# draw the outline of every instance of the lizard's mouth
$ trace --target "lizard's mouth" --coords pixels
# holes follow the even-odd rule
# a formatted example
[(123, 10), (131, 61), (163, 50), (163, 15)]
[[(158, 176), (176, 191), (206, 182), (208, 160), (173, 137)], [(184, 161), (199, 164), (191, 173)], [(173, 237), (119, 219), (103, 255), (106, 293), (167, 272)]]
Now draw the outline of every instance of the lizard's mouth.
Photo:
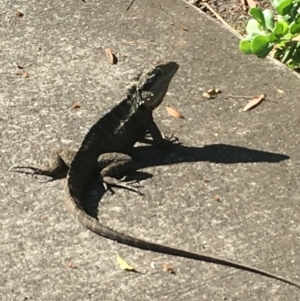
[(180, 66), (175, 62), (166, 62), (168, 63), (158, 65), (139, 79), (138, 86), (141, 93), (141, 96), (147, 108), (152, 110), (159, 106), (163, 99), (168, 89), (169, 84), (171, 80), (177, 71)]

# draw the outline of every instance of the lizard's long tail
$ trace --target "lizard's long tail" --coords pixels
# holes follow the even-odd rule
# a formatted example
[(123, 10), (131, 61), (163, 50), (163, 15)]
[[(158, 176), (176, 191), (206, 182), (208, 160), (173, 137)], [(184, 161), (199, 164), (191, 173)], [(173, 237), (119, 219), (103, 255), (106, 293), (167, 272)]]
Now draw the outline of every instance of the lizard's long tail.
[(160, 253), (202, 261), (217, 264), (251, 272), (275, 279), (293, 286), (300, 288), (300, 284), (291, 281), (284, 278), (262, 270), (241, 264), (234, 262), (218, 258), (196, 253), (194, 253), (162, 245), (149, 242), (126, 235), (125, 235), (114, 230), (101, 224), (98, 220), (92, 217), (74, 205), (74, 207), (69, 208), (77, 217), (80, 223), (90, 230), (104, 237), (118, 242), (127, 245), (141, 249), (152, 251)]

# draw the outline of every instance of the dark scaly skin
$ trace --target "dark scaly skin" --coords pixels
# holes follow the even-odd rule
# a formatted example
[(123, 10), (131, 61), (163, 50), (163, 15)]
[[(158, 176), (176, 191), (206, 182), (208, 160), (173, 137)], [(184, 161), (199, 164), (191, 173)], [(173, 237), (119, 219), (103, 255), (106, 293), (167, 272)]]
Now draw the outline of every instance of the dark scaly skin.
[[(152, 118), (152, 110), (156, 108), (162, 101), (167, 91), (169, 83), (179, 67), (176, 63), (168, 63), (164, 65), (157, 66), (149, 72), (142, 75), (137, 85), (137, 89), (133, 88), (129, 96), (98, 121), (91, 129), (84, 140), (72, 163), (68, 174), (66, 192), (67, 196), (66, 201), (69, 209), (85, 227), (98, 234), (109, 239), (131, 246), (142, 249), (187, 258), (223, 265), (251, 272), (269, 277), (300, 288), (299, 284), (293, 282), (265, 271), (254, 268), (233, 262), (209, 256), (185, 251), (149, 242), (126, 235), (118, 232), (101, 224), (98, 220), (86, 214), (83, 209), (84, 195), (84, 191), (89, 182), (95, 162), (101, 153), (113, 152), (128, 153), (140, 136), (141, 136), (148, 130), (157, 145), (163, 146), (165, 142), (160, 133)], [(161, 76), (152, 77), (152, 73), (161, 72)], [(146, 80), (147, 84), (143, 84)]]
[[(34, 175), (44, 175), (50, 177), (54, 180), (54, 179), (58, 179), (65, 178), (67, 174), (69, 167), (75, 156), (76, 152), (68, 149), (57, 148), (52, 151), (49, 165), (39, 168), (39, 167), (19, 165), (17, 166), (13, 166), (8, 170), (16, 172), (29, 174)], [(24, 171), (24, 169), (32, 170), (30, 172)]]
[[(99, 156), (99, 157), (93, 168), (94, 173), (100, 173), (106, 184), (113, 186), (128, 189), (140, 193), (139, 190), (125, 183), (122, 183), (114, 178), (123, 176), (127, 171), (130, 168), (131, 158), (129, 155), (118, 153), (107, 153)], [(41, 167), (29, 166), (13, 166), (8, 170), (15, 172), (28, 174), (33, 175), (42, 175), (47, 176), (52, 178), (46, 182), (58, 179), (61, 179), (66, 177), (71, 163), (76, 155), (76, 151), (68, 149), (56, 148), (52, 151), (49, 165)]]
[[(156, 145), (162, 147), (169, 143), (164, 140), (152, 117), (152, 112), (162, 101), (166, 93), (171, 80), (179, 66), (175, 63), (171, 62), (164, 65), (160, 65), (142, 74), (135, 85), (129, 90), (127, 98), (123, 100), (107, 114), (94, 124), (84, 139), (80, 148), (76, 154), (72, 151), (60, 150), (56, 151), (52, 165), (45, 169), (30, 168), (37, 174), (42, 174), (55, 177), (61, 172), (64, 176), (67, 171), (66, 204), (69, 209), (78, 219), (81, 224), (92, 231), (106, 238), (131, 246), (146, 250), (223, 265), (251, 272), (275, 279), (299, 288), (299, 284), (259, 269), (214, 257), (173, 248), (141, 240), (118, 232), (101, 224), (97, 219), (90, 216), (82, 209), (85, 201), (84, 192), (88, 185), (96, 166), (98, 166), (97, 159), (100, 155), (99, 161), (101, 165), (101, 156), (106, 156), (112, 163), (103, 164), (101, 174), (103, 178), (107, 174), (111, 176), (112, 164), (118, 165), (119, 158), (124, 154), (128, 154), (135, 143), (149, 131)], [(124, 162), (128, 162), (125, 156)]]

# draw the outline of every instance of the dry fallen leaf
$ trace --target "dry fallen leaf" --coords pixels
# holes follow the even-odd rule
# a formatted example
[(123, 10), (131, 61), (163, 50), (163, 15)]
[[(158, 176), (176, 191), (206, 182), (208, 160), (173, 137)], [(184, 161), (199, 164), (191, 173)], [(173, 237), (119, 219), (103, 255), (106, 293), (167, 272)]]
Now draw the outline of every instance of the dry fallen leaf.
[(29, 74), (26, 70), (24, 73), (23, 71), (22, 77), (27, 78), (29, 77)]
[(214, 198), (215, 201), (220, 202), (221, 202), (221, 198), (217, 195), (215, 195)]
[(257, 6), (255, 1), (253, 0), (246, 0), (248, 4), (249, 7), (251, 8), (255, 8)]
[(188, 31), (188, 29), (184, 26), (181, 27), (182, 31)]
[(23, 17), (24, 15), (25, 14), (19, 11), (18, 10), (15, 14), (16, 17)]
[(74, 103), (71, 108), (72, 109), (79, 109), (80, 107), (81, 106), (77, 103)]
[(216, 97), (218, 95), (216, 94), (222, 93), (220, 89), (216, 88), (214, 89), (210, 89), (206, 92), (203, 93), (203, 96), (208, 99), (212, 99)]
[(136, 272), (136, 269), (135, 268), (131, 266), (118, 255), (120, 254), (117, 254), (117, 263), (119, 264), (120, 268), (124, 270)]
[(283, 92), (284, 94), (284, 91), (279, 89), (276, 89), (278, 92), (282, 94)]
[(113, 64), (117, 64), (118, 60), (117, 58), (110, 48), (106, 48), (105, 51), (108, 59), (110, 63), (110, 64), (115, 65)]
[(173, 268), (166, 264), (163, 264), (162, 268), (164, 269), (162, 270), (171, 274), (176, 274), (175, 270)]
[(252, 109), (258, 105), (265, 99), (266, 95), (267, 94), (262, 94), (250, 100), (247, 105), (243, 108), (243, 111), (247, 111), (251, 109)]
[(22, 70), (23, 69), (25, 68), (22, 66), (17, 62), (13, 64), (17, 67), (17, 68)]
[(73, 263), (75, 262), (69, 261), (67, 263), (66, 261), (66, 266), (69, 268), (75, 269), (78, 267)]
[(29, 77), (29, 73), (28, 72), (24, 70), (19, 70), (21, 71), (17, 71), (16, 74), (17, 75), (21, 76), (25, 78), (28, 78)]
[(166, 106), (166, 109), (169, 115), (171, 115), (171, 116), (176, 118), (185, 119), (185, 118), (181, 113), (174, 109), (170, 107)]

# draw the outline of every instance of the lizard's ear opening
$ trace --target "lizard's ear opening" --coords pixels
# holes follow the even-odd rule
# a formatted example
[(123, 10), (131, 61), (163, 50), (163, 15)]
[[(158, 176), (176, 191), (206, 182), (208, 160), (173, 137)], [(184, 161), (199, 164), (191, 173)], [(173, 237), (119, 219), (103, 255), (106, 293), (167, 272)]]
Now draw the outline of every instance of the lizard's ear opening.
[(146, 102), (146, 103), (151, 101), (151, 97), (153, 96), (153, 93), (149, 91), (141, 91), (140, 94), (144, 102)]
[(141, 97), (143, 102), (148, 109), (153, 110), (157, 107), (157, 106), (153, 98), (153, 92), (149, 91), (141, 91), (140, 94)]

